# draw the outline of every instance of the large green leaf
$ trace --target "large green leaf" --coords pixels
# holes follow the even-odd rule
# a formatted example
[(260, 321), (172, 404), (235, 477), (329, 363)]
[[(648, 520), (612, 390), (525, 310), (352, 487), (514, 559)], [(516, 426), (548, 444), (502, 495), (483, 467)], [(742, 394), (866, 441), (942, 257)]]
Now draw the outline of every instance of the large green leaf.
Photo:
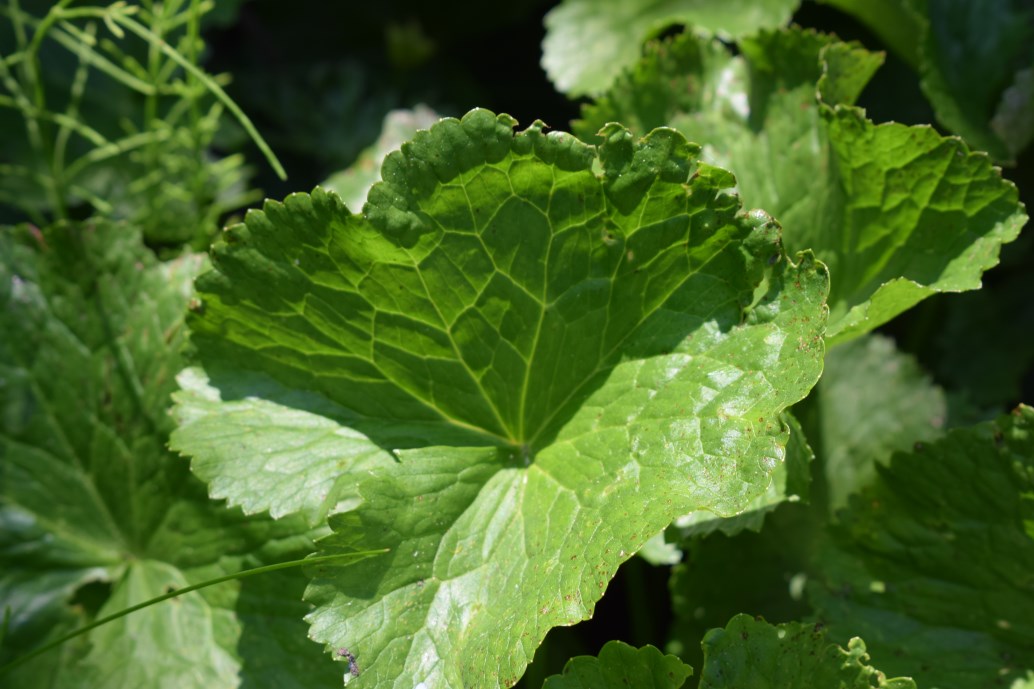
[(651, 46), (639, 65), (625, 74), (605, 96), (585, 109), (574, 130), (591, 141), (597, 128), (610, 121), (628, 122), (636, 132), (668, 124), (704, 146), (704, 160), (736, 171), (739, 191), (747, 203), (765, 208), (784, 225), (784, 240), (790, 249), (812, 248), (834, 275), (830, 297), (830, 341), (845, 340), (873, 329), (935, 292), (978, 289), (982, 272), (996, 264), (1001, 244), (1014, 240), (1026, 219), (1014, 185), (1004, 180), (985, 154), (971, 153), (959, 139), (942, 137), (929, 127), (909, 127), (895, 123), (875, 124), (851, 105), (879, 63), (879, 58), (858, 48), (808, 31), (768, 31), (740, 41), (741, 57), (734, 57), (718, 44), (688, 34)]
[(688, 24), (726, 38), (736, 38), (766, 27), (786, 25), (800, 0), (565, 0), (545, 16), (546, 34), (543, 43), (542, 65), (558, 90), (571, 96), (597, 94), (608, 88), (621, 71), (634, 63), (639, 56), (642, 43), (672, 25)]
[[(193, 255), (168, 263), (157, 263), (130, 228), (101, 223), (50, 228), (4, 228), (0, 233), (0, 533), (0, 608), (11, 609), (11, 626), (0, 656), (4, 663), (52, 638), (103, 615), (181, 587), (253, 564), (306, 553), (305, 524), (249, 519), (217, 507), (206, 498), (204, 488), (164, 446), (171, 421), (165, 413), (184, 338), (183, 314), (201, 259)], [(333, 667), (304, 636), (303, 577), (273, 574), (269, 580), (194, 593), (99, 627), (82, 640), (22, 666), (3, 681), (26, 687), (167, 687), (308, 686), (314, 674), (335, 677)], [(277, 624), (258, 652), (244, 643), (248, 631)], [(255, 605), (271, 580), (286, 601), (275, 606)], [(282, 677), (269, 678), (261, 665), (270, 661), (284, 668)], [(287, 620), (280, 619), (284, 607), (291, 609)]]
[(869, 484), (875, 477), (876, 465), (887, 462), (893, 452), (911, 449), (915, 443), (929, 442), (941, 436), (947, 421), (948, 407), (944, 392), (932, 383), (912, 358), (897, 351), (892, 341), (882, 336), (872, 335), (849, 343), (829, 353), (815, 402), (819, 419), (820, 447), (830, 508), (837, 509), (844, 506), (849, 495)]
[(542, 689), (680, 689), (692, 672), (692, 668), (670, 655), (663, 655), (656, 647), (648, 646), (637, 649), (619, 641), (610, 641), (600, 650), (598, 657), (580, 656), (573, 658), (565, 665), (562, 675), (547, 677)]
[(876, 482), (851, 501), (817, 562), (822, 574), (809, 589), (813, 602), (837, 639), (861, 634), (888, 672), (913, 674), (924, 687), (972, 688), (1013, 684), (1034, 669), (1034, 433), (1034, 409), (1023, 407), (993, 422), (951, 431), (942, 439), (907, 454), (897, 454), (889, 467), (881, 467)]
[(198, 280), (199, 301), (189, 321), (203, 367), (182, 375), (175, 413), (181, 424), (171, 441), (224, 496), (252, 511), (304, 512), (314, 522), (328, 515), (335, 534), (321, 543), (327, 554), (375, 544), (392, 552), (352, 568), (320, 568), (309, 593), (313, 639), (354, 653), (363, 687), (400, 681), (426, 687), (497, 686), (515, 682), (549, 628), (587, 618), (618, 565), (680, 514), (699, 509), (733, 516), (766, 491), (788, 438), (778, 414), (811, 388), (821, 367), (826, 274), (807, 254), (792, 263), (781, 249), (777, 228), (763, 212), (741, 213), (728, 172), (699, 163), (696, 148), (670, 129), (637, 140), (616, 124), (598, 149), (563, 134), (544, 134), (540, 122), (514, 136), (512, 119), (476, 109), (461, 120), (445, 119), (388, 157), (361, 216), (351, 214), (336, 196), (320, 190), (267, 205), (227, 233), (212, 255), (216, 270)]
[[(827, 640), (827, 635), (820, 625), (793, 623), (773, 625), (746, 615), (736, 615), (724, 629), (714, 629), (703, 640), (705, 659), (699, 689), (742, 689), (774, 687), (838, 687), (842, 689), (869, 689), (873, 686), (888, 689), (915, 689), (916, 685), (910, 678), (901, 677), (888, 680), (883, 673), (870, 665), (865, 643), (860, 638), (852, 638), (844, 649)], [(883, 668), (885, 654), (876, 656)]]

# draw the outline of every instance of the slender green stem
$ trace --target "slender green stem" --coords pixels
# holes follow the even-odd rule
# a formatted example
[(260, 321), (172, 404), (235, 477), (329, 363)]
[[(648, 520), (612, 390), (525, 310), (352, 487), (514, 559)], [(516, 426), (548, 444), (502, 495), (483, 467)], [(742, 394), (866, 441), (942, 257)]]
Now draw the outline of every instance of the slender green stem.
[[(65, 115), (69, 123), (61, 125), (57, 133), (54, 146), (52, 169), (58, 189), (65, 189), (67, 182), (65, 161), (68, 141), (73, 131), (78, 130), (72, 123), (78, 120), (79, 108), (84, 92), (89, 70), (89, 63), (84, 50), (80, 50), (78, 54), (78, 63), (70, 93), (70, 99)], [(86, 33), (92, 37), (95, 31), (92, 22), (87, 28)], [(87, 43), (82, 43), (84, 49)]]
[[(239, 107), (214, 80), (194, 65), (163, 41), (158, 40), (161, 51), (175, 61), (189, 73), (206, 86), (226, 107), (236, 118), (266, 158), (280, 179), (286, 179), (286, 173), (280, 162), (244, 112)], [(146, 40), (157, 40), (145, 27), (128, 17), (118, 16), (117, 21), (134, 33)]]
[(181, 595), (222, 583), (247, 577), (295, 567), (310, 566), (347, 559), (360, 559), (389, 552), (389, 548), (367, 551), (306, 558), (259, 567), (211, 579), (158, 596), (99, 619), (81, 628), (66, 634), (38, 648), (31, 651), (0, 667), (0, 676), (36, 657), (96, 628), (143, 609)]
[(151, 94), (155, 87), (127, 70), (119, 66), (93, 48), (86, 33), (68, 21), (62, 21), (60, 25), (53, 31), (52, 38), (71, 52), (84, 50), (89, 59), (91, 65), (120, 83), (146, 96)]
[(62, 13), (65, 18), (80, 17), (99, 17), (110, 16), (113, 21), (144, 40), (155, 43), (162, 52), (199, 81), (222, 102), (238, 121), (265, 157), (280, 179), (286, 179), (286, 174), (280, 162), (256, 129), (250, 119), (219, 85), (216, 81), (147, 28), (124, 13), (109, 14), (105, 9), (85, 7), (67, 9)]
[(104, 143), (84, 154), (68, 166), (66, 173), (69, 179), (74, 179), (82, 170), (91, 165), (149, 144), (153, 141), (166, 141), (169, 137), (168, 131), (155, 131), (132, 134), (116, 141)]
[[(158, 42), (165, 42), (165, 4), (161, 3), (156, 8), (155, 4), (149, 0), (145, 0), (143, 6), (145, 10), (142, 17), (149, 21), (151, 31), (155, 36), (157, 40), (148, 42), (147, 63), (147, 77), (154, 90), (145, 99), (142, 126), (145, 132), (161, 126), (158, 120), (158, 111), (159, 101), (157, 89), (165, 80), (162, 74), (163, 61)], [(143, 150), (146, 167), (150, 170), (160, 170), (161, 166), (157, 164), (161, 151), (158, 146), (150, 145)]]
[[(82, 53), (86, 55), (90, 65), (131, 89), (146, 95), (152, 90), (151, 85), (116, 64), (96, 51), (91, 36), (63, 18), (49, 32), (49, 37), (72, 53), (78, 55)], [(7, 17), (17, 27), (38, 27), (42, 20), (19, 10), (17, 3), (11, 3), (7, 9), (0, 8), (0, 15)], [(25, 61), (24, 40), (18, 46), (23, 49), (2, 59), (10, 68)]]
[[(50, 30), (61, 17), (62, 10), (73, 0), (59, 0), (50, 10), (36, 28), (25, 52), (23, 63), (23, 71), (27, 87), (32, 89), (33, 101), (36, 113), (47, 112), (45, 92), (38, 55), (42, 42)], [(52, 166), (54, 161), (49, 130), (46, 120), (37, 116), (31, 119), (28, 124), (30, 138), (42, 164)], [(60, 219), (66, 219), (65, 197), (57, 171), (51, 168), (46, 188), (55, 215)]]
[(27, 36), (22, 14), (17, 0), (9, 0), (8, 4), (17, 44), (19, 51), (23, 51), (27, 42)]
[[(204, 200), (208, 190), (208, 175), (203, 173), (205, 152), (202, 117), (195, 91), (198, 83), (196, 78), (188, 74), (185, 95), (189, 104), (189, 118), (194, 158), (197, 162), (198, 170), (194, 173), (191, 185), (191, 191), (195, 205), (200, 208), (206, 205)], [(200, 20), (203, 10), (200, 0), (191, 0), (188, 18), (185, 46), (187, 57), (192, 63), (198, 63), (201, 45)]]

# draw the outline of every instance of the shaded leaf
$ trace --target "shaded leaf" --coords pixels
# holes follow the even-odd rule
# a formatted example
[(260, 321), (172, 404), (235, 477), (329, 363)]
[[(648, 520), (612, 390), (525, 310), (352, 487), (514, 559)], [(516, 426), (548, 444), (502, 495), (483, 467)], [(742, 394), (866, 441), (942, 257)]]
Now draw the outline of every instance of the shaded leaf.
[(941, 124), (951, 131), (962, 136), (972, 148), (986, 151), (996, 160), (1013, 162), (1034, 136), (1034, 50), (1030, 47), (1034, 33), (1034, 10), (1025, 0), (993, 0), (978, 4), (962, 0), (820, 0), (853, 15), (873, 31), (920, 75), (923, 92), (930, 101)]
[(923, 0), (817, 0), (823, 4), (828, 4), (852, 15), (863, 23), (878, 36), (884, 43), (913, 69), (918, 69), (921, 59), (921, 45), (915, 38), (923, 33), (923, 20), (921, 14), (921, 4)]
[[(993, 415), (999, 414), (1017, 403), (1023, 397), (1022, 384), (1034, 364), (1034, 348), (1030, 347), (1029, 335), (1034, 327), (1034, 303), (1027, 296), (1029, 281), (1028, 271), (1023, 268), (1014, 268), (1011, 273), (990, 286), (973, 293), (966, 294), (936, 312), (943, 325), (929, 346), (936, 358), (933, 363), (938, 379), (945, 381), (946, 387), (960, 391), (970, 403), (994, 410)], [(974, 353), (979, 346), (981, 353), (978, 357)]]
[(758, 532), (746, 530), (732, 535), (720, 532), (688, 537), (678, 541), (683, 553), (683, 561), (673, 568), (669, 583), (673, 618), (666, 650), (675, 653), (695, 667), (702, 667), (703, 659), (700, 641), (710, 629), (722, 626), (738, 613), (760, 616), (775, 623), (805, 618), (811, 611), (802, 597), (815, 536), (824, 523), (824, 512), (800, 503), (784, 503), (765, 517), (763, 526)]
[(933, 105), (938, 119), (948, 129), (961, 135), (975, 148), (988, 151), (997, 160), (1012, 161), (1034, 136), (1034, 96), (1030, 74), (1034, 66), (1034, 8), (1022, 0), (990, 0), (979, 5), (961, 0), (928, 0), (925, 13), (921, 74), (923, 90)]
[(1034, 652), (1034, 429), (1034, 409), (1019, 406), (1014, 413), (989, 423), (950, 431), (944, 438), (907, 454), (897, 454), (888, 468), (879, 468), (877, 481), (852, 500), (817, 561), (822, 576), (809, 589), (809, 596), (836, 639), (861, 634), (888, 672), (912, 674), (924, 686), (970, 688), (1012, 683), (1029, 673)]
[[(723, 629), (714, 629), (703, 640), (705, 660), (700, 683), (700, 689), (740, 689), (744, 687), (840, 687), (844, 689), (869, 689), (874, 686), (889, 689), (915, 689), (916, 684), (909, 678), (886, 679), (882, 672), (870, 665), (865, 643), (857, 637), (850, 640), (846, 649), (828, 641), (821, 626), (792, 622), (774, 626), (746, 615), (738, 615)], [(882, 654), (879, 658), (882, 668)]]
[(542, 689), (680, 689), (692, 672), (692, 668), (671, 655), (664, 655), (652, 645), (637, 649), (619, 641), (610, 641), (600, 650), (598, 657), (582, 656), (573, 658), (566, 664), (562, 675), (555, 675), (546, 679)]
[[(164, 448), (171, 421), (165, 413), (185, 334), (182, 321), (193, 279), (204, 261), (197, 255), (159, 264), (126, 227), (101, 223), (49, 228), (4, 228), (0, 233), (0, 487), (0, 608), (11, 608), (11, 625), (1, 653), (3, 663), (87, 622), (168, 591), (291, 553), (296, 557), (312, 548), (303, 524), (244, 518), (213, 505), (182, 462)], [(243, 629), (234, 609), (251, 585), (227, 584), (216, 590), (192, 594), (119, 619), (17, 669), (6, 680), (18, 686), (85, 687), (175, 687), (300, 686), (321, 672), (333, 678), (332, 666), (304, 636), (301, 578), (273, 575), (296, 620), (282, 627), (284, 645), (266, 657), (297, 674), (275, 684), (249, 669), (254, 656), (240, 644)], [(261, 614), (252, 621), (263, 627), (274, 618)]]

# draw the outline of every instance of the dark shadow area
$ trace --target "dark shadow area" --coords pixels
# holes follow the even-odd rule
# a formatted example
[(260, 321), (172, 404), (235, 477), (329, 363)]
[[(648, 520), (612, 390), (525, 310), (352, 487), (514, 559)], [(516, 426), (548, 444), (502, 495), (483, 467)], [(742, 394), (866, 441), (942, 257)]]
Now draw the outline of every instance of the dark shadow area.
[(672, 603), (667, 583), (672, 569), (667, 566), (654, 566), (637, 556), (623, 563), (595, 608), (592, 618), (571, 627), (555, 627), (549, 631), (516, 689), (541, 689), (545, 677), (561, 673), (568, 660), (579, 655), (595, 656), (606, 643), (613, 640), (619, 640), (637, 648), (649, 644), (664, 651), (672, 618)]
[(239, 133), (227, 136), (224, 143), (245, 153), (257, 172), (255, 182), (273, 199), (294, 191), (306, 190), (349, 165), (378, 135), (384, 115), (391, 109), (428, 105), (444, 116), (460, 116), (476, 106), (515, 116), (523, 128), (539, 118), (555, 129), (566, 130), (578, 107), (556, 91), (539, 65), (544, 27), (541, 19), (551, 3), (540, 0), (523, 0), (500, 5), (464, 0), (441, 4), (402, 0), (373, 3), (330, 3), (306, 0), (286, 4), (273, 0), (243, 3), (236, 23), (211, 28), (205, 36), (210, 51), (206, 66), (212, 72), (234, 75), (226, 90), (250, 116), (285, 165), (289, 176), (285, 182), (277, 179), (253, 146), (241, 141)]

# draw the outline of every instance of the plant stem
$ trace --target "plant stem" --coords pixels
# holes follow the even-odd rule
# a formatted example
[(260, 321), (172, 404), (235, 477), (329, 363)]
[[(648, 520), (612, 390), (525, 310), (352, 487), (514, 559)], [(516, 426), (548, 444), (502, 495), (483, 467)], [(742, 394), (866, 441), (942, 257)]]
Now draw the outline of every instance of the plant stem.
[(265, 157), (280, 179), (286, 179), (286, 173), (280, 162), (244, 112), (240, 108), (212, 78), (147, 28), (123, 12), (111, 13), (103, 9), (84, 7), (65, 10), (62, 15), (66, 18), (77, 17), (105, 17), (139, 37), (158, 46), (159, 50), (203, 84), (236, 118)]

